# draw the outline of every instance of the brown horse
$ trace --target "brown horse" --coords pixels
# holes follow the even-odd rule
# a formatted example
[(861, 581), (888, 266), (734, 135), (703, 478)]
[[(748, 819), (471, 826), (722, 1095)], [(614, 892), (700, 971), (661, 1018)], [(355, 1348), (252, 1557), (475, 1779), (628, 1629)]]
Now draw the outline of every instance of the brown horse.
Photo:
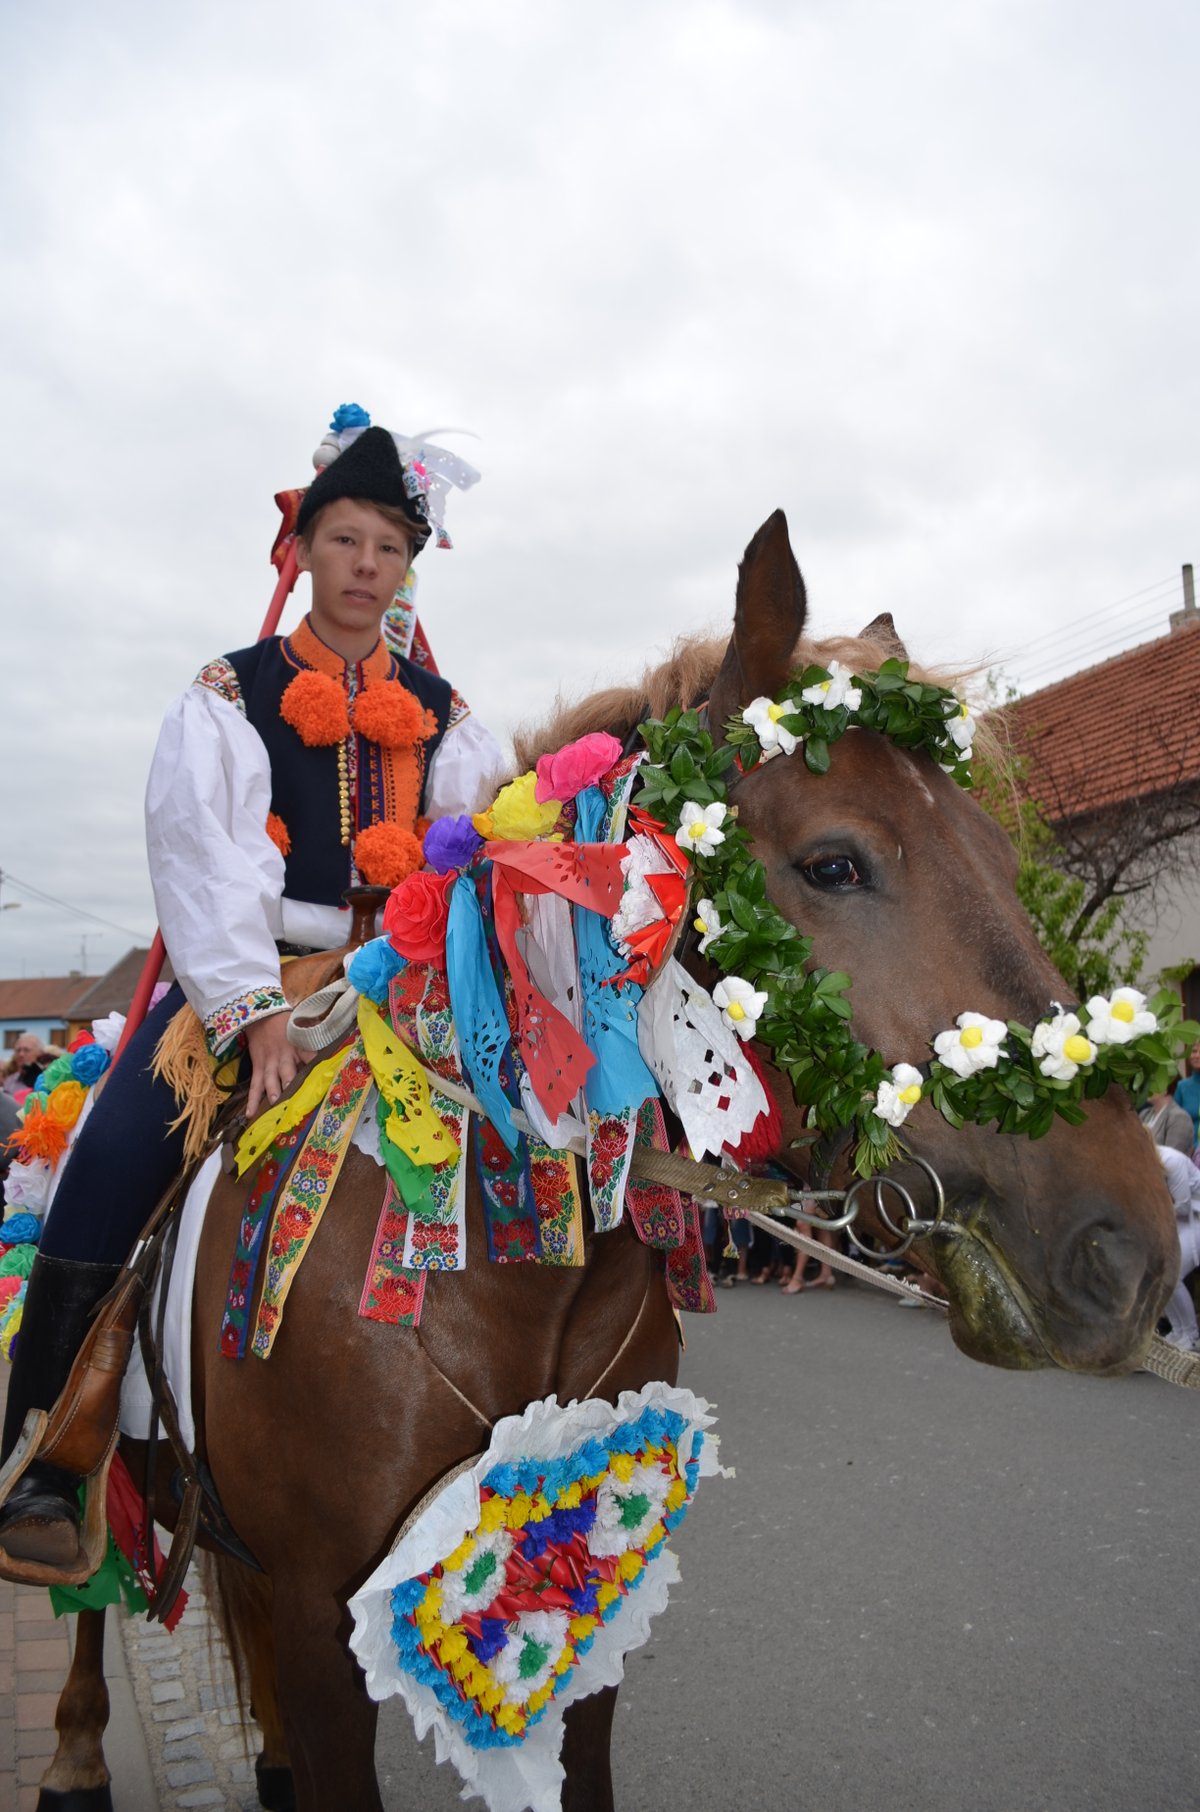
[[(373, 1758), (376, 1712), (347, 1648), (347, 1603), (433, 1480), (486, 1445), (489, 1423), (555, 1391), (561, 1401), (675, 1380), (678, 1342), (657, 1259), (622, 1225), (589, 1239), (583, 1269), (488, 1265), (480, 1200), (469, 1202), (471, 1262), (466, 1271), (431, 1276), (419, 1331), (382, 1326), (355, 1314), (378, 1211), (379, 1173), (355, 1153), (289, 1296), (287, 1321), (268, 1363), (220, 1358), (216, 1338), (244, 1192), (229, 1181), (216, 1189), (205, 1226), (196, 1285), (194, 1371), (198, 1437), (232, 1525), (263, 1566), (261, 1576), (221, 1560), (222, 1597), (272, 1765), (290, 1763), (300, 1812), (380, 1808)], [(813, 940), (819, 961), (852, 975), (855, 1032), (891, 1060), (918, 1060), (933, 1035), (966, 1008), (1033, 1023), (1064, 990), (1015, 901), (1013, 852), (1001, 830), (931, 761), (864, 730), (839, 741), (828, 774), (814, 777), (800, 760), (779, 760), (736, 782), (733, 796), (780, 909)], [(1084, 1127), (1060, 1124), (1036, 1144), (974, 1127), (954, 1132), (927, 1105), (916, 1110), (905, 1136), (945, 1180), (950, 1224), (924, 1251), (951, 1296), (951, 1331), (964, 1352), (991, 1364), (1117, 1373), (1139, 1363), (1173, 1278), (1176, 1247), (1171, 1209), (1153, 1150), (1123, 1098), (1091, 1103)], [(863, 670), (898, 651), (889, 619), (879, 619), (858, 641), (802, 646), (806, 597), (779, 512), (754, 537), (740, 569), (734, 630), (728, 647), (691, 643), (634, 690), (597, 696), (550, 726), (543, 747), (603, 726), (624, 736), (645, 716), (708, 693), (713, 727), (757, 696), (778, 694), (797, 665), (834, 655)], [(615, 1690), (575, 1704), (566, 1714), (564, 1807), (599, 1812), (613, 1805), (608, 1753)], [(64, 1747), (46, 1783), (103, 1792), (93, 1666), (86, 1641), (64, 1708)], [(787, 1161), (804, 1116), (777, 1077)], [(285, 1804), (286, 1777), (266, 1776)]]

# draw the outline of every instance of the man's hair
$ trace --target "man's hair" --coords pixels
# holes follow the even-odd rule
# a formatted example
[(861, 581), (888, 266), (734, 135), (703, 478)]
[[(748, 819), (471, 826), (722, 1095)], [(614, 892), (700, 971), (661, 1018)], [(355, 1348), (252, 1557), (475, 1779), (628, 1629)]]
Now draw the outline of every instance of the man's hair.
[(296, 534), (309, 550), (317, 527), (326, 512), (340, 502), (356, 502), (379, 513), (398, 530), (403, 533), (411, 556), (417, 551), (417, 539), (411, 518), (400, 507), (364, 499), (335, 498), (320, 507)]

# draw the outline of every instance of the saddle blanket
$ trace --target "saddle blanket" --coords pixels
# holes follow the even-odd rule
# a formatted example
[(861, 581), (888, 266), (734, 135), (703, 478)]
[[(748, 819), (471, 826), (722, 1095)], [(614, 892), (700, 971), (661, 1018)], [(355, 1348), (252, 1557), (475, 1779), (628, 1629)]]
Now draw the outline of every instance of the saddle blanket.
[[(204, 1162), (190, 1187), (181, 1210), (175, 1258), (170, 1279), (163, 1339), (165, 1373), (176, 1402), (182, 1437), (189, 1448), (195, 1449), (195, 1435), (191, 1383), (191, 1313), (196, 1261), (206, 1210), (214, 1187), (221, 1174), (221, 1154), (218, 1149)], [(147, 1439), (150, 1430), (152, 1393), (137, 1339), (123, 1383), (120, 1422), (121, 1432), (132, 1438)], [(152, 1325), (158, 1327), (161, 1273), (153, 1297)]]

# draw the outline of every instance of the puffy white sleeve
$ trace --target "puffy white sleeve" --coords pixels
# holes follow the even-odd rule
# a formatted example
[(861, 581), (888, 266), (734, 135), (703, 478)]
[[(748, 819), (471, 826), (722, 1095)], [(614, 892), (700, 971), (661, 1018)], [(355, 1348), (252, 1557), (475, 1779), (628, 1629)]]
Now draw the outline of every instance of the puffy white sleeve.
[(451, 721), (429, 769), (425, 792), (425, 815), (431, 819), (447, 815), (471, 815), (491, 804), (499, 788), (511, 775), (512, 765), (493, 736), (466, 708), (455, 693)]
[(285, 1009), (276, 944), (284, 879), (283, 858), (265, 830), (271, 798), (270, 764), (263, 743), (237, 706), (204, 685), (193, 685), (168, 709), (151, 765), (145, 805), (149, 865), (159, 920), (171, 962), (188, 999), (203, 1022), (211, 1051), (219, 1055), (250, 1022)]

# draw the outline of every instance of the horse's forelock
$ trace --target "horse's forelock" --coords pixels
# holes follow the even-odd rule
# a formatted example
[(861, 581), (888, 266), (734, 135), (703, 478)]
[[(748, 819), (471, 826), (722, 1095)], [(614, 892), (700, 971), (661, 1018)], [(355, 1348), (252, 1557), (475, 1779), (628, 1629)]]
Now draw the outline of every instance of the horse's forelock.
[[(661, 718), (670, 708), (691, 706), (706, 698), (724, 657), (728, 643), (720, 638), (695, 636), (679, 638), (665, 661), (645, 671), (636, 685), (601, 689), (579, 701), (558, 700), (551, 717), (538, 727), (521, 727), (513, 738), (518, 773), (531, 769), (541, 755), (558, 750), (586, 734), (604, 730), (625, 741), (639, 723), (649, 718)], [(810, 664), (826, 665), (834, 659), (857, 671), (874, 671), (889, 654), (878, 643), (864, 637), (835, 637), (823, 639), (802, 638), (794, 651), (793, 666), (797, 673)], [(909, 665), (912, 678), (920, 682), (955, 687), (961, 682), (961, 674), (925, 668), (914, 662)]]

